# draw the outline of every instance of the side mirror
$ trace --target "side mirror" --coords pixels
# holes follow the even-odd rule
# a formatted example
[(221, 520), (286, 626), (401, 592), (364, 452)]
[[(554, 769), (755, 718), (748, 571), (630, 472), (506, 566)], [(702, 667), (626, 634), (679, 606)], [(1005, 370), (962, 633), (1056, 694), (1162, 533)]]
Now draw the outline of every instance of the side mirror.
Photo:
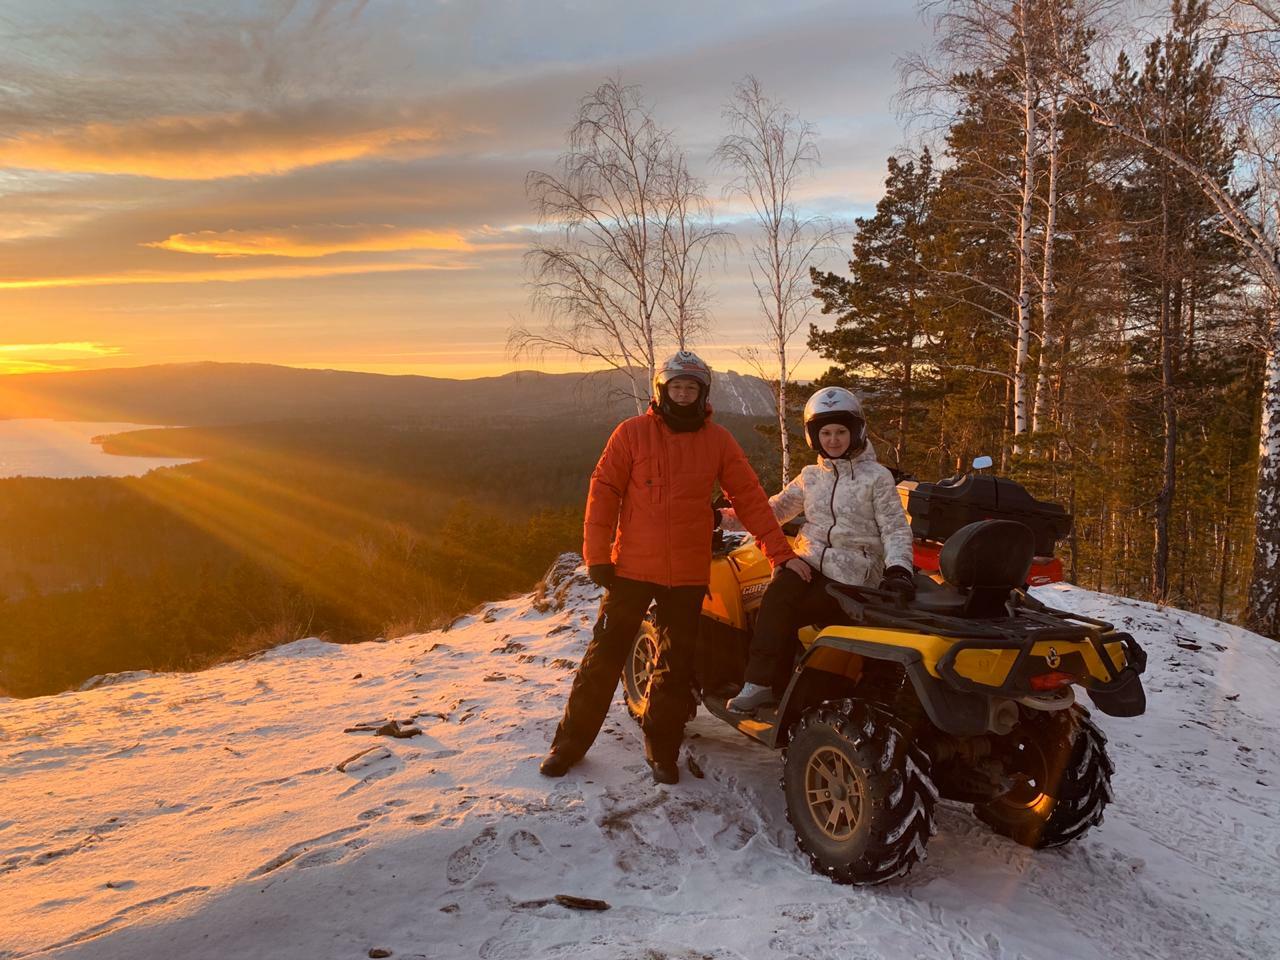
[(993, 465), (993, 459), (989, 456), (979, 456), (974, 459), (972, 463), (972, 470), (979, 470), (989, 468)]

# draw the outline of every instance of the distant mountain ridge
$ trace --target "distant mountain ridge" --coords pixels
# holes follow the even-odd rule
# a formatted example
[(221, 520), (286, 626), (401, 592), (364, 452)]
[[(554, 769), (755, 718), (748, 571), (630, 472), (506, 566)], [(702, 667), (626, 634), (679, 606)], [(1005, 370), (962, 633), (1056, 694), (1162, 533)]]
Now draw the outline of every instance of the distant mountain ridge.
[[(622, 372), (546, 374), (529, 370), (467, 381), (412, 375), (394, 376), (350, 371), (305, 369), (267, 364), (204, 362), (84, 371), (0, 376), (0, 420), (27, 417), (203, 426), (276, 420), (345, 417), (454, 417), (467, 420), (506, 416), (537, 419), (569, 415), (597, 419), (622, 417), (635, 409), (626, 396), (631, 383)], [(712, 406), (724, 412), (747, 417), (771, 417), (775, 410), (769, 385), (757, 377), (727, 371), (714, 373)]]

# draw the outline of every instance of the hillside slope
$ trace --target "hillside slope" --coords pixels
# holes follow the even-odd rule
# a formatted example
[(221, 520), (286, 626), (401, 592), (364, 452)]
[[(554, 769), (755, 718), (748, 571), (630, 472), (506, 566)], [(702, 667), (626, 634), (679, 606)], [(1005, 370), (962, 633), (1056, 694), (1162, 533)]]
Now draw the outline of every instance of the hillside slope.
[[(49, 956), (87, 958), (364, 957), (379, 947), (398, 957), (803, 958), (943, 957), (1006, 960), (1280, 956), (1280, 810), (1274, 800), (1280, 765), (1280, 646), (1212, 620), (1063, 586), (1037, 591), (1057, 604), (1124, 623), (1150, 651), (1148, 715), (1128, 722), (1098, 715), (1116, 759), (1115, 800), (1104, 823), (1077, 845), (1034, 853), (990, 833), (960, 805), (943, 803), (928, 859), (903, 882), (870, 889), (841, 888), (810, 872), (784, 819), (778, 757), (702, 714), (691, 724), (683, 781), (671, 789), (652, 785), (632, 723), (616, 703), (593, 753), (564, 780), (547, 781), (536, 771), (593, 621), (597, 591), (576, 571), (549, 606), (527, 596), (491, 604), (443, 632), (342, 648), (311, 639), (199, 674), (114, 677), (97, 689), (28, 701), (0, 701), (0, 882), (0, 957)], [(406, 740), (344, 730), (390, 719), (416, 722), (423, 734)], [(550, 901), (557, 893), (604, 898), (608, 913), (574, 912)]]
[[(280, 420), (343, 417), (426, 418), (549, 417), (590, 412), (607, 419), (634, 413), (634, 405), (623, 397), (630, 384), (620, 372), (545, 374), (531, 370), (465, 381), (412, 375), (392, 376), (349, 371), (301, 369), (267, 364), (206, 362), (86, 371), (0, 376), (0, 418), (51, 417), (56, 419), (207, 426)], [(769, 387), (760, 378), (722, 370), (715, 375), (711, 402), (725, 413), (756, 417), (773, 416), (774, 406)]]

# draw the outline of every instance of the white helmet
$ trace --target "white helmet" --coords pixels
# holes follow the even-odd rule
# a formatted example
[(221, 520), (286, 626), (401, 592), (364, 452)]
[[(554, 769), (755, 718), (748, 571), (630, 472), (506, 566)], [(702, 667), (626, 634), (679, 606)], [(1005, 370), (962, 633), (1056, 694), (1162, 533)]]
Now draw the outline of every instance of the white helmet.
[(842, 424), (850, 430), (851, 440), (848, 455), (857, 455), (866, 447), (866, 425), (861, 403), (852, 392), (842, 387), (826, 387), (813, 394), (805, 405), (803, 417), (806, 442), (810, 448), (822, 453), (823, 451), (818, 439), (819, 432), (824, 425), (835, 423)]
[(700, 384), (699, 396), (700, 402), (705, 403), (711, 384), (711, 371), (709, 366), (692, 351), (681, 350), (666, 358), (658, 367), (655, 373), (653, 384), (653, 399), (660, 404), (664, 398), (664, 388), (669, 381), (678, 377), (690, 377)]

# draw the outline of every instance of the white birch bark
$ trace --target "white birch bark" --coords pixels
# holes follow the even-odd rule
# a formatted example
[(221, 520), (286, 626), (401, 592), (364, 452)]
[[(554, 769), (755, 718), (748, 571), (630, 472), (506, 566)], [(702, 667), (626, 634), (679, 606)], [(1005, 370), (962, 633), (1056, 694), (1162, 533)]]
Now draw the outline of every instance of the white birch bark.
[(788, 373), (785, 344), (780, 344), (778, 352), (779, 374), (777, 397), (778, 419), (780, 437), (782, 480), (784, 484), (790, 479), (790, 452), (789, 435), (786, 422)]
[(1034, 404), (1030, 429), (1033, 435), (1042, 429), (1048, 417), (1050, 394), (1051, 365), (1054, 359), (1056, 340), (1053, 326), (1055, 298), (1054, 252), (1056, 232), (1058, 169), (1060, 157), (1058, 121), (1058, 98), (1055, 92), (1049, 99), (1049, 126), (1046, 139), (1048, 168), (1048, 177), (1045, 222), (1045, 232), (1042, 257), (1041, 295), (1042, 337)]
[(1255, 548), (1248, 603), (1247, 621), (1250, 628), (1265, 635), (1280, 639), (1280, 306), (1280, 296), (1273, 296), (1268, 335), (1262, 407), (1256, 509)]
[(1032, 220), (1035, 189), (1035, 167), (1037, 148), (1037, 116), (1035, 68), (1031, 50), (1027, 19), (1027, 3), (1018, 4), (1018, 29), (1023, 61), (1023, 104), (1022, 194), (1018, 225), (1017, 333), (1013, 375), (1014, 453), (1020, 452), (1017, 438), (1028, 432), (1028, 385), (1027, 370), (1032, 327), (1031, 294), (1030, 289), (1032, 270)]

